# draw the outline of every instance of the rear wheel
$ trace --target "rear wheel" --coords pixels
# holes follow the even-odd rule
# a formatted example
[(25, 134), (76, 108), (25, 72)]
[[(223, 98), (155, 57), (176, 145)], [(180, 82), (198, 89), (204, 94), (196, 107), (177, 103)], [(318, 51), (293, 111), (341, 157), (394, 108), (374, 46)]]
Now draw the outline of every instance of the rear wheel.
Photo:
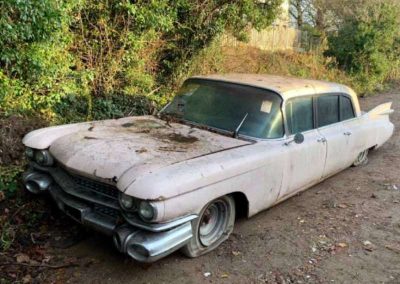
[(235, 206), (234, 199), (230, 196), (224, 196), (214, 200), (206, 205), (202, 210), (199, 217), (192, 223), (194, 235), (190, 242), (186, 246), (182, 248), (182, 252), (189, 257), (196, 257), (206, 253), (216, 248), (229, 237), (233, 230), (235, 218)]
[(369, 149), (365, 150), (359, 153), (359, 154), (353, 164), (353, 166), (360, 166), (364, 165), (368, 163), (368, 153)]

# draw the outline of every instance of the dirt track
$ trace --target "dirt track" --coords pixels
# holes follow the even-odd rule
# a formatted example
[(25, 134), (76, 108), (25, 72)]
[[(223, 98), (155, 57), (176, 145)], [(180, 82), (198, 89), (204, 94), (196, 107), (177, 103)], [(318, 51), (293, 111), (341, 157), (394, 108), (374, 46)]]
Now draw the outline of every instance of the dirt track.
[[(248, 220), (238, 220), (233, 235), (216, 251), (196, 259), (187, 259), (178, 252), (152, 265), (141, 265), (116, 252), (109, 239), (92, 233), (77, 244), (67, 249), (52, 249), (60, 255), (79, 258), (80, 263), (87, 263), (80, 267), (48, 272), (46, 281), (66, 281), (74, 283), (236, 283), (400, 283), (400, 133), (396, 130), (393, 138), (380, 149), (369, 154), (369, 165), (356, 168), (350, 168), (293, 198)], [(400, 91), (360, 100), (363, 110), (368, 110), (381, 103), (394, 100), (393, 108), (397, 111), (390, 117), (398, 130), (400, 126)]]

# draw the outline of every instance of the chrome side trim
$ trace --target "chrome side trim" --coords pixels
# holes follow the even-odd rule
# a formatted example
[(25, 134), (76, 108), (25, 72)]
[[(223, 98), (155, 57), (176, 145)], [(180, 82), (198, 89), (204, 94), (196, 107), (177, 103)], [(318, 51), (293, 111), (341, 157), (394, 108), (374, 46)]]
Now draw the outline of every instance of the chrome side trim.
[(123, 210), (122, 214), (126, 221), (133, 226), (144, 229), (154, 232), (159, 232), (171, 229), (180, 225), (198, 218), (198, 216), (194, 214), (190, 215), (164, 223), (147, 223), (143, 221), (135, 214), (129, 214), (129, 212), (124, 212)]

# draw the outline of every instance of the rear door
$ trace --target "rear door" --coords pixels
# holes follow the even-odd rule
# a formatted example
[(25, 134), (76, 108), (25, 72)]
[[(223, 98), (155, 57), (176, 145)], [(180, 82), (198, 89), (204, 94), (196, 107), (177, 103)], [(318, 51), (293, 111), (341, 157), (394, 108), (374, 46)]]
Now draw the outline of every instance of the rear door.
[(326, 145), (323, 138), (314, 125), (313, 96), (290, 99), (285, 105), (285, 115), (288, 131), (288, 135), (287, 142), (292, 141), (295, 134), (301, 132), (304, 136), (304, 142), (300, 144), (292, 143), (287, 143), (282, 146), (286, 148), (286, 168), (283, 181), (282, 188), (279, 198), (283, 198), (307, 187), (321, 180), (325, 163), (326, 149)]
[(322, 176), (325, 177), (335, 173), (346, 167), (347, 163), (346, 143), (347, 137), (345, 133), (346, 132), (340, 120), (340, 113), (339, 109), (340, 101), (340, 94), (325, 94), (317, 97), (315, 105), (316, 121), (319, 133), (324, 137), (324, 142), (326, 145), (326, 158)]
[(346, 161), (346, 165), (349, 166), (354, 162), (358, 154), (366, 148), (366, 138), (369, 132), (365, 125), (361, 119), (356, 117), (351, 99), (343, 93), (340, 98), (340, 117), (343, 125), (344, 131), (343, 133), (346, 137), (346, 143), (344, 148), (343, 146), (343, 152)]

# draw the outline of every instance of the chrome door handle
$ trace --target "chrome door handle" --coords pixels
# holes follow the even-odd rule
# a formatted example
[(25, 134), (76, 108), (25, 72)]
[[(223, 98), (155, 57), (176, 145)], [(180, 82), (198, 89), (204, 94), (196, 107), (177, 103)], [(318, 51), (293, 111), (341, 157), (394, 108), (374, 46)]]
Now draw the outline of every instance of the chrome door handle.
[(326, 139), (324, 138), (319, 138), (318, 137), (317, 142), (325, 143), (326, 141)]
[(342, 133), (347, 136), (348, 136), (352, 135), (352, 132), (349, 131)]

